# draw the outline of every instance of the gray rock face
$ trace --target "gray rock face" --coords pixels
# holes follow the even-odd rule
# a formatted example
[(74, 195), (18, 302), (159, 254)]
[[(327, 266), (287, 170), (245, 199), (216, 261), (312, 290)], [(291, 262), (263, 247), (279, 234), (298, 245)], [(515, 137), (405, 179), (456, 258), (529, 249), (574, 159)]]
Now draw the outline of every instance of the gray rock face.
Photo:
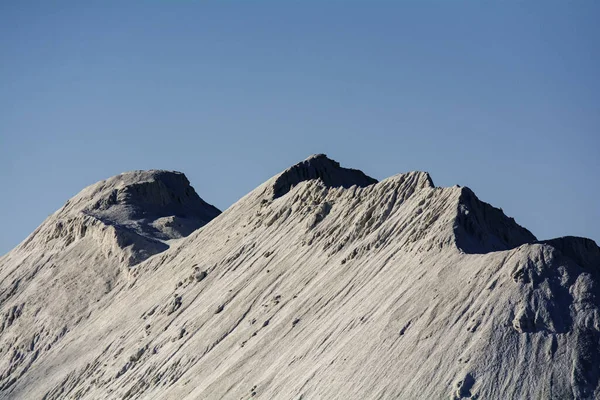
[(339, 163), (328, 158), (324, 153), (312, 156), (288, 169), (278, 176), (273, 186), (273, 197), (276, 198), (283, 196), (294, 186), (304, 181), (310, 180), (319, 179), (328, 187), (341, 187), (348, 188), (354, 185), (362, 187), (377, 183), (377, 180), (366, 175), (361, 171), (353, 169), (342, 168)]
[[(307, 159), (270, 179), (207, 224), (183, 238), (190, 229), (157, 222), (171, 217), (204, 222), (219, 212), (198, 201), (181, 175), (152, 171), (121, 175), (87, 188), (43, 224), (30, 238), (0, 260), (0, 399), (243, 399), (388, 399), (600, 399), (600, 248), (590, 239), (566, 237), (541, 242), (498, 209), (478, 199), (467, 187), (436, 188), (426, 172), (411, 172), (376, 181), (320, 155)], [(156, 252), (148, 243), (160, 243), (170, 247)], [(126, 246), (125, 233), (142, 242)]]
[(170, 247), (165, 241), (185, 237), (220, 214), (218, 209), (202, 200), (191, 186), (184, 174), (178, 172), (151, 170), (124, 173), (90, 186), (71, 199), (23, 243), (21, 247), (28, 248), (51, 245), (56, 246), (56, 240), (60, 239), (65, 247), (86, 235), (94, 234), (106, 236), (105, 232), (109, 232), (110, 238), (103, 240), (103, 249), (122, 253), (123, 261), (132, 266)]
[(479, 200), (471, 190), (465, 187), (461, 189), (461, 194), (459, 200), (458, 212), (454, 228), (456, 237), (456, 243), (459, 248), (467, 253), (480, 254), (495, 251), (508, 250), (527, 243), (532, 243), (537, 240), (533, 234), (516, 223), (513, 219), (508, 217), (499, 209)]
[[(168, 239), (184, 237), (199, 227), (207, 223), (220, 214), (219, 210), (205, 202), (198, 196), (184, 174), (177, 172), (165, 171), (136, 171), (120, 175), (104, 182), (95, 189), (90, 196), (74, 200), (87, 203), (81, 211), (114, 225), (132, 226), (141, 233), (151, 235), (163, 239)], [(158, 222), (167, 217), (171, 223), (162, 224)], [(160, 230), (164, 227), (170, 227), (170, 230)]]
[(553, 239), (540, 241), (542, 243), (550, 245), (558, 250), (568, 257), (572, 259), (591, 273), (596, 275), (600, 274), (600, 249), (593, 240), (580, 237), (568, 236)]

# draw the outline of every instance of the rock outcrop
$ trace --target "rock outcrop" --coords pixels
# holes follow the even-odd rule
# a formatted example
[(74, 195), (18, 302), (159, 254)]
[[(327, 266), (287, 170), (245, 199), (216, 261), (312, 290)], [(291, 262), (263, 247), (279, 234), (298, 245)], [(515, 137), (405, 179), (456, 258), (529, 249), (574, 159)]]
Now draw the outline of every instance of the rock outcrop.
[(377, 180), (366, 175), (361, 171), (353, 169), (342, 168), (338, 162), (330, 159), (324, 154), (314, 155), (299, 163), (291, 167), (279, 175), (273, 184), (273, 198), (277, 198), (283, 196), (294, 186), (304, 181), (319, 179), (326, 187), (340, 187), (349, 188), (353, 186), (363, 187), (377, 183)]
[(132, 266), (157, 253), (164, 251), (169, 247), (166, 241), (185, 237), (220, 214), (218, 209), (202, 200), (191, 186), (184, 174), (178, 172), (151, 170), (124, 173), (88, 187), (71, 199), (59, 210), (45, 221), (19, 248), (25, 250), (45, 247), (51, 249), (63, 249), (87, 235), (95, 236), (95, 241), (102, 244), (102, 249), (108, 254), (120, 254), (122, 262)]

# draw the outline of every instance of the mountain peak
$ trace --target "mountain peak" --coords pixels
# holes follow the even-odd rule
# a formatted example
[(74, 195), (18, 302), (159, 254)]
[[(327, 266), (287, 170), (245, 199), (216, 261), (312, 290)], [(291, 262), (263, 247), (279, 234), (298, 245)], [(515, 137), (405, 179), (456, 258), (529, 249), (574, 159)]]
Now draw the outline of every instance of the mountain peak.
[(402, 173), (394, 175), (382, 181), (403, 181), (407, 179), (414, 180), (416, 181), (416, 187), (419, 188), (432, 188), (432, 189), (436, 187), (429, 173), (424, 171), (412, 171), (410, 172)]
[(531, 232), (517, 223), (513, 218), (506, 216), (502, 210), (480, 200), (470, 188), (460, 186), (457, 213), (453, 227), (457, 247), (467, 253), (484, 253), (511, 249), (527, 243), (534, 243), (537, 239)]
[(331, 161), (335, 161), (330, 159), (329, 159), (326, 154), (322, 153), (316, 153), (318, 154), (313, 154), (307, 157), (304, 161), (307, 161), (315, 159), (326, 159)]
[(329, 158), (324, 154), (315, 154), (307, 158), (303, 161), (287, 169), (277, 176), (273, 185), (273, 198), (278, 198), (284, 195), (294, 186), (303, 181), (319, 179), (328, 187), (341, 187), (348, 188), (355, 185), (361, 187), (369, 186), (378, 182), (377, 180), (368, 176), (359, 170), (341, 167), (338, 162)]
[[(141, 219), (146, 220), (170, 216), (198, 219), (200, 222), (207, 223), (219, 213), (217, 209), (203, 201), (197, 194), (183, 173), (174, 171), (156, 170), (147, 171), (130, 171), (100, 182), (85, 189), (69, 203), (85, 213), (114, 224), (128, 224), (128, 221)], [(191, 232), (182, 232), (176, 236), (166, 233), (158, 236), (164, 239), (185, 236)]]
[(125, 252), (122, 256), (124, 261), (130, 266), (138, 263), (152, 255), (165, 250), (169, 247), (164, 241), (185, 237), (220, 214), (218, 209), (202, 200), (195, 191), (184, 174), (176, 171), (154, 170), (142, 171), (138, 170), (120, 174), (87, 187), (68, 201), (64, 206), (45, 221), (21, 246), (41, 245), (47, 248), (57, 245), (61, 248), (67, 246), (92, 232), (102, 232), (101, 237), (109, 241), (101, 240), (103, 249), (109, 243), (110, 253), (121, 250)]

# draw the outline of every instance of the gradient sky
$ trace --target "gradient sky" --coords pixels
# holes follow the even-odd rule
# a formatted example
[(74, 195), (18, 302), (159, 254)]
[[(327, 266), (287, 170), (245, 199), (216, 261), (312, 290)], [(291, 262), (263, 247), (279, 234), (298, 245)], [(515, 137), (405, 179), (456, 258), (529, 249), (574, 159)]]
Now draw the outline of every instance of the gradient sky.
[(483, 200), (501, 208), (541, 239), (571, 234), (600, 239), (600, 2), (592, 1), (270, 1), (141, 1), (124, 4), (108, 1), (19, 1), (0, 1), (0, 255), (8, 251), (34, 230), (44, 219), (85, 186), (127, 170), (159, 168), (184, 171), (201, 197), (223, 209), (276, 173), (314, 153), (325, 153), (349, 167), (358, 168), (379, 179), (410, 170), (428, 170), (437, 186), (468, 185)]

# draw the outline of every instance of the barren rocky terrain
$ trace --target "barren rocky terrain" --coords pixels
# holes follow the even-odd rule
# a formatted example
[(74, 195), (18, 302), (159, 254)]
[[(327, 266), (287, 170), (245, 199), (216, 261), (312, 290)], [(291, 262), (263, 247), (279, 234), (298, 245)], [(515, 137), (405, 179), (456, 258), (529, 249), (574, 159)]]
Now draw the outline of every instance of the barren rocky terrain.
[(600, 249), (592, 240), (574, 237), (540, 240), (501, 211), (482, 201), (468, 187), (436, 187), (427, 172), (408, 172), (378, 182), (357, 170), (347, 169), (323, 155), (315, 155), (295, 165), (263, 183), (222, 213), (199, 197), (181, 172), (141, 171), (125, 173), (90, 186), (66, 203), (15, 249), (0, 258), (0, 399), (589, 399), (600, 398)]

